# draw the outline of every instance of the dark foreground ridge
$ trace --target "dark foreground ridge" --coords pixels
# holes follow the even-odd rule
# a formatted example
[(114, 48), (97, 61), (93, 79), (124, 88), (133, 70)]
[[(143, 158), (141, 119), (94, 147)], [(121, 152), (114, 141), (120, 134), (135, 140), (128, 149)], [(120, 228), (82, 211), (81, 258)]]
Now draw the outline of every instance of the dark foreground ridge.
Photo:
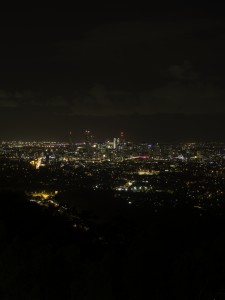
[(86, 230), (72, 226), (67, 216), (57, 213), (51, 207), (39, 206), (35, 203), (31, 203), (23, 194), (7, 192), (1, 192), (0, 206), (0, 299), (72, 299), (180, 299), (225, 299), (225, 211), (222, 207), (203, 213), (187, 204), (177, 207), (169, 206), (163, 208), (156, 213), (154, 207), (148, 201), (137, 207), (125, 206), (121, 204), (119, 210), (116, 204), (110, 208), (111, 213), (106, 216), (105, 212), (110, 202), (109, 193), (103, 192), (101, 194), (93, 192), (83, 194), (84, 201), (89, 202), (86, 209), (81, 212), (76, 201), (69, 206), (75, 211), (75, 205), (80, 222), (85, 225)]

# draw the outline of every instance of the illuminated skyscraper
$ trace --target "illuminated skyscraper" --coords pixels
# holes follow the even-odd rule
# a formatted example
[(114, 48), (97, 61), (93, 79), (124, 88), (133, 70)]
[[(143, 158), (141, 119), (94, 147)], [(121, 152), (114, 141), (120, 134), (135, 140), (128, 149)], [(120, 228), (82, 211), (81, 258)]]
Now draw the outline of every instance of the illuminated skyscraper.
[(85, 142), (86, 146), (89, 146), (91, 143), (91, 134), (89, 130), (86, 130), (85, 133)]
[(116, 149), (118, 144), (118, 140), (119, 139), (115, 138), (113, 140), (113, 149)]
[(92, 133), (88, 130), (86, 130), (85, 133), (85, 144), (87, 153), (90, 152), (90, 149), (93, 143), (93, 135), (90, 134)]

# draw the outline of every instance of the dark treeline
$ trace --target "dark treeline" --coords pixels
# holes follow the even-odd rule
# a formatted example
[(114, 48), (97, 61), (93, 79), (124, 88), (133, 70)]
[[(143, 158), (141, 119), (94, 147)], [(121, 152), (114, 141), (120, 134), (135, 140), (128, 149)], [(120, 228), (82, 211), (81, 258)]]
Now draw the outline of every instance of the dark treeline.
[(187, 204), (176, 208), (169, 207), (163, 208), (156, 213), (152, 206), (148, 203), (134, 207), (125, 205), (122, 199), (113, 199), (109, 193), (81, 193), (77, 195), (67, 195), (69, 205), (91, 229), (86, 232), (72, 227), (65, 216), (56, 213), (49, 208), (41, 207), (29, 202), (23, 194), (5, 192), (1, 193), (0, 208), (0, 299), (20, 300), (33, 299), (89, 299), (93, 300), (110, 299), (197, 299), (225, 299), (225, 210), (202, 212)]

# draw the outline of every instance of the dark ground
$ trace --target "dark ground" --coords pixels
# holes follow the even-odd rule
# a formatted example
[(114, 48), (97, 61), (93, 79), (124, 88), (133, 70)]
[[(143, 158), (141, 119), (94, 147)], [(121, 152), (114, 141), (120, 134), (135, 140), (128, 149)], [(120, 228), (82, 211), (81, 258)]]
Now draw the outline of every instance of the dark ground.
[[(89, 299), (93, 300), (108, 299), (200, 299), (225, 299), (225, 213), (222, 209), (204, 213), (200, 216), (199, 212), (188, 206), (177, 208), (164, 208), (156, 214), (150, 205), (146, 204), (137, 208), (127, 208), (121, 203), (120, 207), (116, 204), (110, 206), (111, 201), (107, 193), (101, 195), (89, 194), (89, 198), (84, 194), (87, 204), (80, 215), (89, 225), (92, 230), (85, 232), (73, 228), (64, 217), (56, 214), (50, 208), (42, 208), (27, 201), (26, 197), (22, 194), (6, 192), (1, 194), (0, 207), (0, 299), (18, 300), (35, 299)], [(74, 203), (78, 203), (75, 198)]]

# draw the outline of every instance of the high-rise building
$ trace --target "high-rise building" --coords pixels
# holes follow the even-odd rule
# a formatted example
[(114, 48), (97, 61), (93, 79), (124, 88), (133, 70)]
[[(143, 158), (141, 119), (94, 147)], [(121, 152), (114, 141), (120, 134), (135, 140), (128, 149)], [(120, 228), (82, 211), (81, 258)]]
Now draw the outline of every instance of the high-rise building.
[(90, 131), (88, 130), (86, 130), (85, 133), (85, 142), (86, 146), (90, 146), (92, 144), (93, 140), (93, 136), (92, 136)]
[(94, 137), (93, 136), (89, 130), (86, 130), (85, 133), (85, 145), (87, 153), (91, 152), (90, 151), (91, 145), (92, 147)]
[(119, 139), (118, 138), (114, 138), (113, 141), (113, 149), (117, 149), (117, 147), (119, 143)]
[(121, 132), (120, 135), (120, 143), (123, 144), (125, 142), (124, 133), (125, 132)]
[(69, 142), (70, 146), (73, 146), (73, 140), (72, 135), (72, 131), (70, 131), (69, 134)]

